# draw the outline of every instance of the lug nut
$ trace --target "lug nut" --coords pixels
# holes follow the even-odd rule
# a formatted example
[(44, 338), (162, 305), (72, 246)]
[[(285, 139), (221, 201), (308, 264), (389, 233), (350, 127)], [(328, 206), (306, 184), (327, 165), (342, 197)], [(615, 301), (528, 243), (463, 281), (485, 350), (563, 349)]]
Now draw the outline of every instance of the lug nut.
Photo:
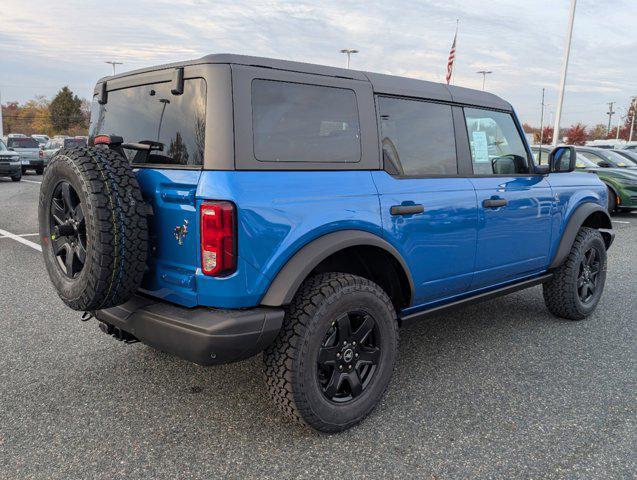
[(359, 356), (359, 354), (357, 353), (355, 353), (355, 357), (358, 358)]
[(348, 367), (348, 369), (352, 370), (350, 369), (352, 369), (352, 365), (350, 364)]
[(341, 354), (339, 353), (337, 353), (336, 356), (337, 358), (341, 358)]
[(356, 344), (355, 340), (352, 344), (354, 347)]
[(347, 345), (347, 342), (345, 341), (343, 341), (343, 345)]
[(343, 365), (339, 365), (339, 370), (342, 370), (343, 369)]

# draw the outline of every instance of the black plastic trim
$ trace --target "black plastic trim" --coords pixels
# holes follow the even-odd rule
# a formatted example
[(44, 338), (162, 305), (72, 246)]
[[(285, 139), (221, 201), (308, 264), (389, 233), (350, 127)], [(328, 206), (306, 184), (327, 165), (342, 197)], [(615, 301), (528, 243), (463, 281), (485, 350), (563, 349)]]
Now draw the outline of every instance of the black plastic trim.
[(368, 232), (357, 230), (344, 230), (322, 236), (306, 245), (293, 255), (278, 273), (261, 301), (261, 305), (277, 307), (289, 304), (301, 284), (314, 268), (323, 260), (334, 253), (348, 247), (367, 245), (382, 248), (393, 256), (400, 264), (408, 280), (410, 291), (410, 299), (413, 298), (414, 284), (407, 264), (400, 254), (391, 244), (379, 237)]
[(402, 327), (414, 322), (437, 314), (445, 311), (482, 302), (487, 300), (532, 287), (547, 282), (554, 276), (551, 272), (540, 276), (507, 285), (488, 291), (436, 306), (404, 316), (398, 317)]
[(264, 349), (274, 340), (280, 329), (284, 315), (284, 309), (262, 307), (239, 310), (225, 310), (199, 307), (195, 308), (187, 308), (153, 298), (137, 295), (121, 306), (95, 312), (95, 317), (102, 322), (127, 332), (145, 344), (201, 365), (208, 365), (231, 362), (251, 357)]
[(570, 251), (576, 236), (586, 219), (592, 214), (596, 212), (602, 212), (606, 219), (606, 224), (599, 230), (610, 236), (606, 243), (607, 249), (611, 245), (614, 238), (614, 233), (612, 227), (612, 222), (606, 209), (595, 203), (588, 202), (579, 206), (570, 217), (562, 235), (557, 251), (553, 260), (550, 265), (550, 268), (556, 268), (563, 264), (567, 257)]

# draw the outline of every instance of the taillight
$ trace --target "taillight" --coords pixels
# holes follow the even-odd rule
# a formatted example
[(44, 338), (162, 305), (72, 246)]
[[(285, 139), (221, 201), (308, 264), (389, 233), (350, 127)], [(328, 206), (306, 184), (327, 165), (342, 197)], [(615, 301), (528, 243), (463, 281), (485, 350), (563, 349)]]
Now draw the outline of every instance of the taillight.
[(236, 210), (234, 204), (224, 201), (206, 202), (201, 205), (200, 214), (202, 272), (207, 275), (216, 276), (228, 275), (236, 270)]
[(39, 154), (38, 154), (40, 159), (43, 159), (44, 155), (42, 150), (39, 150)]
[(106, 144), (106, 145), (110, 144), (110, 136), (108, 135), (99, 135), (94, 137), (93, 141), (93, 145)]

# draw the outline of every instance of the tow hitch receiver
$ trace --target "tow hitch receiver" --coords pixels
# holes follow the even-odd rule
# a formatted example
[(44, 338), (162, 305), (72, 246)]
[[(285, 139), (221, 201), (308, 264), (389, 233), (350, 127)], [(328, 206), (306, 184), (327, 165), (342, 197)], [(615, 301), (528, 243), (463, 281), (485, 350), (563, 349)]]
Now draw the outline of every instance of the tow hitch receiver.
[(99, 322), (99, 326), (100, 330), (118, 340), (128, 344), (139, 342), (139, 340), (133, 335), (110, 324), (103, 322)]

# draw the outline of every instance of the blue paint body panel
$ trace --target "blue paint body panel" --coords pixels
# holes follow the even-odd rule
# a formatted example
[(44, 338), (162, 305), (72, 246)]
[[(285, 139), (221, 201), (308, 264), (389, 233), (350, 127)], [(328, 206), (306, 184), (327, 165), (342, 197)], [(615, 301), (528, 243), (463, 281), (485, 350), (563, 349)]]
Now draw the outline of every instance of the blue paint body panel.
[[(384, 238), (397, 248), (410, 267), (415, 287), (414, 305), (465, 292), (469, 287), (472, 280), (476, 254), (477, 222), (478, 215), (475, 192), (469, 178), (444, 178), (402, 179), (394, 178), (382, 170), (372, 174), (379, 192)], [(392, 216), (389, 211), (393, 205), (423, 204), (424, 213), (403, 216)]]
[[(278, 273), (303, 246), (326, 234), (342, 230), (360, 230), (379, 236), (396, 248), (410, 269), (415, 289), (411, 304), (403, 313), (411, 313), (423, 308), (545, 272), (553, 257), (569, 216), (584, 202), (606, 203), (606, 190), (596, 176), (580, 173), (539, 176), (398, 179), (382, 171), (214, 171), (139, 169), (137, 175), (144, 197), (154, 208), (150, 221), (151, 257), (142, 288), (147, 293), (187, 307), (199, 305), (223, 308), (245, 308), (257, 306)], [(198, 209), (205, 200), (229, 200), (237, 206), (237, 271), (226, 277), (210, 277), (201, 273)], [(390, 215), (392, 205), (423, 204), (424, 212), (403, 216)], [(509, 204), (496, 209), (483, 208), (482, 201), (490, 198), (505, 198)], [(175, 228), (187, 222), (188, 233), (180, 246), (174, 235)]]

